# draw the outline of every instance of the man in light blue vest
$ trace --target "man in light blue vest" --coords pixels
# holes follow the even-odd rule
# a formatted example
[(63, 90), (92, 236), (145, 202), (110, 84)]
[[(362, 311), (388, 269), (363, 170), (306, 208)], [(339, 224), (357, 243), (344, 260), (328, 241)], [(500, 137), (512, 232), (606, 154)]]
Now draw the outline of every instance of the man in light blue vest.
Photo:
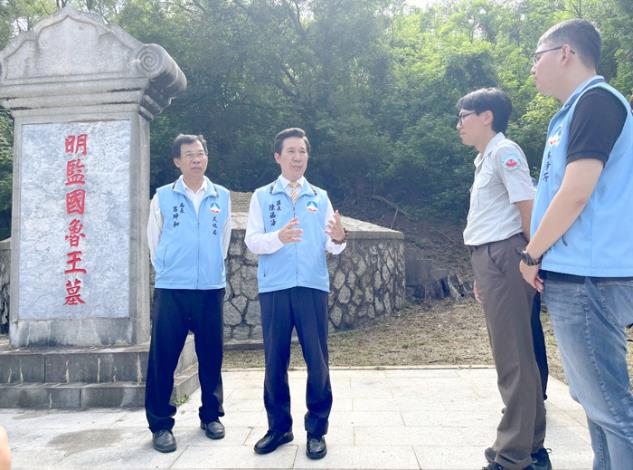
[(535, 54), (532, 70), (539, 93), (557, 98), (563, 105), (550, 121), (532, 219), (532, 238), (522, 255), (520, 268), (526, 281), (541, 292), (550, 315), (572, 396), (582, 405), (586, 413), (594, 454), (594, 470), (633, 468), (633, 400), (627, 368), (625, 328), (633, 323), (633, 118), (628, 100), (595, 73), (600, 59), (601, 38), (594, 25), (584, 20), (570, 20), (554, 26), (540, 38)]
[(287, 372), (289, 363), (292, 328), (296, 329), (308, 370), (305, 428), (307, 432), (306, 455), (313, 460), (325, 457), (327, 451), (325, 439), (332, 402), (332, 393), (329, 375), (327, 342), (329, 277), (325, 253), (339, 254), (345, 247), (346, 234), (338, 211), (334, 212), (326, 191), (308, 183), (304, 176), (309, 156), (310, 144), (304, 130), (297, 128), (291, 128), (280, 132), (274, 140), (274, 158), (281, 168), (281, 175), (274, 182), (256, 190), (251, 199), (245, 239), (248, 248), (259, 256), (258, 283), (265, 354), (265, 368), (264, 401), (268, 418), (268, 433), (255, 444), (255, 453), (266, 454), (293, 440), (289, 389)]
[(231, 210), (229, 190), (212, 182), (205, 176), (208, 162), (207, 144), (202, 136), (179, 134), (172, 145), (172, 160), (182, 174), (176, 181), (158, 189), (151, 203), (147, 232), (150, 255), (156, 273), (150, 349), (148, 360), (145, 405), (149, 427), (153, 434), (153, 447), (160, 452), (172, 452), (176, 450), (176, 441), (172, 432), (176, 409), (170, 402), (176, 366), (189, 331), (194, 333), (202, 396), (202, 405), (199, 410), (201, 427), (209, 439), (222, 439), (226, 433), (218, 418), (224, 415), (221, 370), (223, 351), (223, 303), (225, 288), (225, 260), (231, 236)]

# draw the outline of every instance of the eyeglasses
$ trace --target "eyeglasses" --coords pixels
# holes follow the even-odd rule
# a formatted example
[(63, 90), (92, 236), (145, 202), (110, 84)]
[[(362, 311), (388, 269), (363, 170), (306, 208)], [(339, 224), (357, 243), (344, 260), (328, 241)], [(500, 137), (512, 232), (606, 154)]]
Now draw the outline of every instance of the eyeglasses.
[(458, 118), (458, 123), (461, 127), (463, 124), (464, 119), (473, 114), (476, 114), (476, 111), (473, 111), (465, 113), (459, 114), (458, 113), (457, 120)]
[[(559, 46), (544, 50), (535, 52), (532, 56), (532, 61), (535, 66), (538, 62), (539, 62), (541, 58), (545, 53), (562, 49), (566, 45), (562, 45), (560, 46)], [(573, 49), (569, 49), (571, 54), (575, 54), (575, 52)]]
[(192, 153), (188, 152), (181, 156), (183, 157), (183, 158), (188, 160), (192, 160), (196, 158), (202, 159), (206, 158), (207, 154), (203, 151), (201, 151), (196, 153), (190, 152)]

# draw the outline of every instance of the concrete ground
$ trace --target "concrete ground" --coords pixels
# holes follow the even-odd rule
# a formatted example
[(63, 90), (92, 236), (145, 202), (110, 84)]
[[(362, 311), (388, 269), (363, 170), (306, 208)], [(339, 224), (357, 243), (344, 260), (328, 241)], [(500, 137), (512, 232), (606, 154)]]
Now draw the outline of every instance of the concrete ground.
[[(7, 429), (13, 454), (13, 470), (127, 469), (132, 470), (163, 469), (430, 469), (444, 470), (479, 469), (484, 465), (483, 450), (493, 442), (502, 404), (497, 392), (495, 370), (487, 367), (471, 368), (424, 367), (420, 368), (352, 369), (333, 369), (331, 373), (334, 401), (327, 438), (328, 454), (322, 461), (310, 461), (305, 455), (305, 436), (303, 424), (306, 371), (300, 370), (290, 372), (295, 441), (266, 456), (254, 455), (253, 444), (267, 431), (262, 396), (263, 370), (234, 370), (224, 372), (226, 437), (218, 442), (207, 439), (199, 428), (197, 412), (200, 399), (199, 390), (178, 409), (174, 433), (178, 442), (177, 452), (163, 455), (153, 450), (143, 410), (95, 409), (78, 412), (56, 411), (0, 410), (0, 424)], [(584, 415), (579, 406), (570, 399), (566, 385), (550, 377), (547, 403), (548, 419), (548, 435), (546, 442), (555, 470), (587, 470), (591, 469), (592, 455)]]

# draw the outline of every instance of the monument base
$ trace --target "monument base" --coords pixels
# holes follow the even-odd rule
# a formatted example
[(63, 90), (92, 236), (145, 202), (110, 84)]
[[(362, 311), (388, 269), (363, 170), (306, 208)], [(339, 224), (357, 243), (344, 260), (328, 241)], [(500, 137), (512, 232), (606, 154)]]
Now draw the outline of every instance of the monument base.
[[(0, 338), (0, 408), (63, 409), (81, 409), (97, 407), (144, 407), (145, 379), (149, 344), (119, 347), (61, 348), (24, 348), (12, 349), (7, 338)], [(188, 336), (176, 370), (172, 398), (175, 403), (181, 402), (199, 387), (198, 368), (193, 336)]]

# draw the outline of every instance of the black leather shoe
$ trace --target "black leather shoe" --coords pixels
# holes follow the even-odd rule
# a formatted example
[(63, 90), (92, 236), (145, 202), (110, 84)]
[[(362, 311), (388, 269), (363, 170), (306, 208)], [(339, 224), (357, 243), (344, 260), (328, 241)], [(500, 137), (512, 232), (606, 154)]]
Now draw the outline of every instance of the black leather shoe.
[(153, 434), (152, 444), (154, 449), (160, 452), (164, 453), (168, 453), (176, 451), (177, 446), (175, 438), (170, 430), (164, 429), (158, 431)]
[(208, 438), (218, 440), (216, 439), (221, 439), (225, 437), (225, 428), (219, 420), (215, 420), (208, 423), (201, 422), (200, 426), (203, 431), (204, 429), (205, 434)]
[(254, 447), (254, 451), (258, 454), (267, 454), (272, 452), (277, 449), (281, 445), (290, 442), (294, 439), (293, 433), (291, 431), (284, 433), (269, 430), (264, 437), (257, 442)]
[(308, 436), (306, 448), (306, 454), (308, 458), (315, 460), (323, 458), (327, 452), (327, 448), (325, 440), (323, 436), (320, 437)]

